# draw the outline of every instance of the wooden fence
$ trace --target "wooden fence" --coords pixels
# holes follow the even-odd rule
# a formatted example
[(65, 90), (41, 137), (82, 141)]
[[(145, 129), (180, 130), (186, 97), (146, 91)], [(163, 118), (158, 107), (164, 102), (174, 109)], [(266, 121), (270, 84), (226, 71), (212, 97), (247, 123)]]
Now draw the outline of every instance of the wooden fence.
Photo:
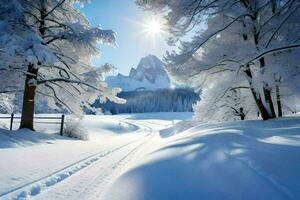
[[(60, 126), (60, 135), (63, 135), (63, 129), (64, 125), (65, 115), (61, 115), (61, 117), (46, 117), (40, 116), (34, 117), (34, 119), (53, 120), (59, 120), (57, 121), (35, 121), (35, 123), (39, 123), (52, 124), (59, 124)], [(12, 130), (14, 121), (16, 119), (21, 119), (21, 117), (20, 116), (16, 116), (13, 114), (12, 113), (10, 117), (8, 116), (0, 116), (0, 119), (10, 119), (10, 130)]]

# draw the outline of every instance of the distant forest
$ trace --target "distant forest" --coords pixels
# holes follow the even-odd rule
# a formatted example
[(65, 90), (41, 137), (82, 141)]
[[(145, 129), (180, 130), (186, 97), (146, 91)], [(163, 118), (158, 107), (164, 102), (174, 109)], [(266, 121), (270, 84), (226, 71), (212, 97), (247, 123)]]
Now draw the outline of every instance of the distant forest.
[(119, 104), (109, 101), (101, 104), (98, 100), (94, 103), (93, 107), (98, 108), (102, 108), (104, 113), (108, 112), (112, 114), (127, 113), (135, 113), (158, 112), (189, 112), (194, 111), (192, 107), (199, 99), (199, 94), (195, 93), (192, 89), (186, 88), (178, 88), (176, 89), (162, 89), (154, 91), (134, 91), (122, 92), (118, 94), (118, 96), (127, 100), (126, 104)]

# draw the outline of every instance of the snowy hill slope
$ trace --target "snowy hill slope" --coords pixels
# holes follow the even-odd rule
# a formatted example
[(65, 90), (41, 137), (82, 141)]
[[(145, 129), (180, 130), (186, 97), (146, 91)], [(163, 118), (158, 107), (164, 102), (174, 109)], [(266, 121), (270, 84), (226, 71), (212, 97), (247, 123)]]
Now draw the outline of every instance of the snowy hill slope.
[(277, 120), (263, 121), (249, 121), (229, 123), (203, 124), (188, 122), (183, 122), (161, 132), (165, 144), (138, 163), (135, 167), (118, 179), (106, 193), (105, 200), (140, 200), (157, 199), (168, 200), (177, 199), (181, 200), (185, 199), (194, 200), (204, 199), (208, 200), (217, 199), (229, 200), (278, 199), (300, 199), (300, 155), (300, 117), (294, 117)]
[(117, 76), (111, 76), (106, 78), (106, 82), (107, 82), (109, 86), (122, 88), (123, 91), (146, 90), (154, 90), (164, 88), (170, 88), (170, 81), (168, 76), (165, 70), (164, 70), (162, 61), (157, 58), (157, 57), (153, 55), (149, 55), (143, 58), (142, 58), (138, 65), (136, 69), (135, 68), (131, 68), (129, 76), (125, 76), (119, 73)]

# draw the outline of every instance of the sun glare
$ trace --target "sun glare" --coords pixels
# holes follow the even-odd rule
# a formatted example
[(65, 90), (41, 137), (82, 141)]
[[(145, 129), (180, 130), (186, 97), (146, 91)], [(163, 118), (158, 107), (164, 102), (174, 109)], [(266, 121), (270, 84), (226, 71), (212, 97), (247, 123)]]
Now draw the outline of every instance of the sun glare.
[(147, 23), (146, 21), (145, 28), (146, 30), (145, 31), (150, 34), (153, 35), (155, 35), (163, 32), (163, 25), (160, 21), (153, 19), (149, 20)]
[(162, 19), (158, 17), (150, 17), (152, 18), (145, 19), (143, 22), (139, 23), (142, 26), (141, 31), (142, 34), (147, 34), (145, 35), (149, 36), (153, 38), (156, 38), (161, 36), (165, 34), (166, 34), (166, 28), (164, 23)]
[(136, 25), (138, 31), (136, 33), (137, 36), (140, 37), (144, 38), (144, 42), (145, 40), (149, 46), (150, 43), (154, 45), (157, 41), (161, 41), (161, 39), (163, 39), (167, 38), (168, 34), (167, 26), (168, 27), (164, 18), (158, 15), (153, 15), (151, 16), (146, 16), (142, 19), (138, 20), (130, 20), (132, 23)]

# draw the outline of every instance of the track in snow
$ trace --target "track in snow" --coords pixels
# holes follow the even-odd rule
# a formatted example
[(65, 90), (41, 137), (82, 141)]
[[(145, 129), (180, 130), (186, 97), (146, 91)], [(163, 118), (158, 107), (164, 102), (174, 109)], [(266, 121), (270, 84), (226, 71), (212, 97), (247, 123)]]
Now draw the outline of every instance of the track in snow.
[[(13, 189), (0, 194), (0, 199), (6, 200), (7, 199), (25, 199), (29, 198), (52, 199), (71, 199), (81, 199), (95, 193), (98, 197), (113, 177), (117, 176), (120, 171), (121, 166), (126, 165), (140, 148), (146, 144), (155, 134), (149, 126), (142, 125), (150, 131), (146, 136), (119, 146), (111, 150), (103, 151), (99, 152), (77, 162), (63, 168), (53, 173), (31, 182)], [(72, 194), (65, 191), (71, 190)], [(59, 188), (63, 188), (61, 193)], [(141, 126), (139, 123), (138, 126)]]

